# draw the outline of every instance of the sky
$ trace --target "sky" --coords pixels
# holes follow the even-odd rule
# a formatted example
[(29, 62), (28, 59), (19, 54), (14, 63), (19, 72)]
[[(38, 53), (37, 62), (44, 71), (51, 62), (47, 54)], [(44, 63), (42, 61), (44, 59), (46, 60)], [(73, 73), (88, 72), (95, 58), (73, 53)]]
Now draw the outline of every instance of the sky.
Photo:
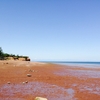
[(100, 61), (100, 0), (0, 0), (0, 47), (2, 47), (3, 51), (4, 52), (12, 54), (25, 55), (29, 56), (33, 61), (45, 60), (64, 61)]

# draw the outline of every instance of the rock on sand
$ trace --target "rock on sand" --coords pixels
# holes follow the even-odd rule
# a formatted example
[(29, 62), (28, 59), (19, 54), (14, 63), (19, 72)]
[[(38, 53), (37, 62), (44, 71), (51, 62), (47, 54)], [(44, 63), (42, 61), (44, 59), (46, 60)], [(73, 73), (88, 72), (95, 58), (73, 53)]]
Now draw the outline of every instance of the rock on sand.
[(47, 98), (37, 97), (33, 100), (47, 100)]

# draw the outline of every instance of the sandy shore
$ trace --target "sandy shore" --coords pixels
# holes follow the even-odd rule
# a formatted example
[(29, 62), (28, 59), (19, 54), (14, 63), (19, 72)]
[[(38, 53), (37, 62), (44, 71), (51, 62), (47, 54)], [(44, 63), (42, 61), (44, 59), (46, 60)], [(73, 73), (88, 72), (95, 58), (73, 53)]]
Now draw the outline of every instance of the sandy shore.
[[(37, 96), (48, 98), (48, 100), (100, 100), (100, 67), (98, 68), (93, 68), (73, 67), (61, 65), (51, 64), (41, 63), (35, 62), (17, 61), (0, 61), (0, 100), (32, 100)], [(31, 77), (27, 77), (27, 73), (31, 75)], [(24, 83), (27, 81), (29, 83)]]

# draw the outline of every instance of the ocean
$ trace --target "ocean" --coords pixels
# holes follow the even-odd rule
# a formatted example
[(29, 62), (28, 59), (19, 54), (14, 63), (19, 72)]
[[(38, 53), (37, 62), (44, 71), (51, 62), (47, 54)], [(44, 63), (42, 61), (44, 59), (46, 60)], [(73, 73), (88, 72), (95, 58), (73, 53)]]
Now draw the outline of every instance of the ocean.
[(69, 61), (71, 62), (63, 61), (41, 61), (39, 62), (50, 63), (64, 65), (73, 66), (80, 67), (78, 66), (83, 67), (91, 67), (94, 68), (92, 67), (97, 68), (95, 67), (99, 68), (100, 68), (100, 62), (73, 62)]

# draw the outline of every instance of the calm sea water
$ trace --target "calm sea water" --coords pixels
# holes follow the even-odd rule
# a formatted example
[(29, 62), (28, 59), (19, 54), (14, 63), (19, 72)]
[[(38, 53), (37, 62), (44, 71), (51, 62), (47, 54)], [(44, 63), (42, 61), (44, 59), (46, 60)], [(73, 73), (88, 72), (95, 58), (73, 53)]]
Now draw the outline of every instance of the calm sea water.
[(60, 61), (40, 61), (42, 62), (51, 63), (65, 65), (73, 66), (80, 67), (78, 66), (85, 67), (96, 67), (100, 68), (100, 62), (72, 62)]

